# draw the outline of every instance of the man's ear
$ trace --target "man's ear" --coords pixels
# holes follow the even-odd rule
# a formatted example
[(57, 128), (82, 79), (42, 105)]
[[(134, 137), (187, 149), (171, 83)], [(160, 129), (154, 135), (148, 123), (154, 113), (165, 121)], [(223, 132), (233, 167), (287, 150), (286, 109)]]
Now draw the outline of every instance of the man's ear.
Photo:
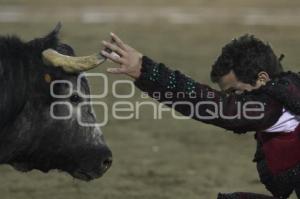
[(267, 72), (263, 71), (262, 71), (258, 73), (257, 83), (261, 85), (265, 85), (270, 79), (270, 78)]

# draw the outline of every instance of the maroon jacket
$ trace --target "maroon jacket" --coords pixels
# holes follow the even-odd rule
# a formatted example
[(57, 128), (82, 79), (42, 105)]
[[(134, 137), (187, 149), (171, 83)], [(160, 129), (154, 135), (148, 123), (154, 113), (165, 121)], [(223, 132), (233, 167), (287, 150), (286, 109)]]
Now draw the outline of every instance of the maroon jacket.
[[(258, 132), (256, 136), (257, 140), (261, 144), (270, 168), (273, 174), (277, 174), (295, 165), (300, 163), (300, 142), (297, 135), (300, 134), (300, 126), (297, 130), (298, 134), (290, 134), (289, 136), (293, 135), (295, 140), (287, 144), (288, 137), (279, 133), (269, 136), (262, 131), (276, 123), (282, 113), (283, 106), (294, 114), (300, 114), (300, 78), (298, 74), (289, 72), (283, 73), (277, 78), (270, 81), (264, 86), (259, 89), (249, 92), (245, 91), (242, 95), (228, 94), (215, 90), (208, 86), (197, 82), (177, 71), (173, 71), (168, 68), (162, 63), (157, 63), (147, 57), (143, 56), (141, 75), (135, 82), (135, 85), (142, 90), (159, 101), (175, 109), (183, 115), (190, 116), (194, 119), (226, 129), (238, 133), (245, 133), (250, 131), (254, 131)], [(204, 118), (203, 116), (212, 116), (211, 112), (215, 112), (216, 106), (212, 104), (217, 104), (217, 108), (226, 116), (235, 116), (239, 109), (237, 104), (244, 105), (250, 102), (261, 102), (264, 106), (263, 116), (258, 119), (249, 118), (244, 116), (243, 114), (238, 117), (231, 119), (220, 117), (208, 117)], [(180, 105), (180, 102), (190, 102), (196, 110), (191, 110), (191, 106), (184, 105)], [(254, 111), (247, 114), (253, 116), (260, 116), (261, 112)], [(203, 102), (201, 106), (197, 106), (198, 102)], [(257, 105), (252, 105), (251, 108), (258, 108)], [(285, 160), (286, 164), (278, 163)], [(160, 98), (154, 97), (159, 95)]]

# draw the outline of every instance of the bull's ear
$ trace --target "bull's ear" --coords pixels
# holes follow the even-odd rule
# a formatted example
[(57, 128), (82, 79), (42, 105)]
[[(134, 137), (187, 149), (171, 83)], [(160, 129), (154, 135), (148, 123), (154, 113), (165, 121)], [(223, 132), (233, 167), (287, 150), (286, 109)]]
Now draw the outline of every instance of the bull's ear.
[(59, 36), (60, 30), (62, 26), (60, 22), (59, 22), (52, 31), (45, 36), (40, 38), (37, 38), (32, 40), (27, 43), (30, 48), (35, 51), (42, 51), (49, 48), (56, 48), (59, 42)]
[(59, 21), (52, 32), (57, 35), (57, 33), (58, 35), (62, 27), (62, 23), (60, 22)]
[(52, 40), (50, 39), (56, 39), (54, 38), (58, 39), (59, 38), (59, 34), (62, 27), (62, 26), (61, 22), (58, 22), (54, 29), (47, 35), (43, 38), (48, 39)]

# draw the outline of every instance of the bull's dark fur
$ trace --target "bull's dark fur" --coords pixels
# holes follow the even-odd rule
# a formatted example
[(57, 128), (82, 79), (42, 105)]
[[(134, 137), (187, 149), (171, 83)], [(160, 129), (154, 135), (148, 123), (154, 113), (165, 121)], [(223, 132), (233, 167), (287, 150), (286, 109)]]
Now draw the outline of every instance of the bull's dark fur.
[[(46, 172), (52, 169), (57, 169), (65, 171), (78, 178), (85, 180), (89, 180), (101, 176), (105, 171), (107, 166), (110, 162), (111, 152), (105, 144), (102, 136), (98, 128), (86, 127), (79, 126), (76, 120), (76, 116), (69, 120), (55, 120), (50, 117), (49, 108), (51, 103), (58, 100), (50, 96), (50, 83), (44, 80), (45, 74), (49, 74), (53, 80), (58, 79), (63, 79), (72, 82), (75, 89), (76, 87), (78, 74), (67, 74), (59, 68), (55, 68), (44, 64), (41, 55), (42, 51), (49, 48), (53, 48), (64, 54), (74, 56), (74, 51), (70, 46), (60, 43), (58, 38), (59, 26), (45, 37), (35, 39), (29, 42), (23, 42), (17, 37), (0, 37), (0, 164), (12, 164), (16, 169), (25, 171), (36, 169)], [(93, 122), (96, 120), (91, 105), (82, 111), (82, 116), (86, 121)], [(83, 93), (89, 94), (89, 88), (86, 78), (82, 80), (81, 85)], [(56, 88), (57, 92), (66, 93), (67, 88), (61, 86)], [(56, 110), (57, 114), (63, 114), (65, 110), (62, 109)], [(77, 102), (71, 101), (75, 110), (77, 107)], [(70, 101), (70, 99), (59, 99), (62, 101)], [(80, 100), (90, 100), (80, 98)]]
[[(45, 65), (41, 63), (41, 53), (43, 49), (51, 48), (55, 48), (58, 44), (57, 31), (53, 31), (48, 35), (44, 38), (37, 39), (30, 41), (32, 42), (25, 43), (15, 36), (0, 37), (0, 84), (1, 94), (0, 113), (1, 117), (0, 124), (0, 131), (5, 125), (9, 125), (18, 113), (23, 107), (27, 97), (26, 94), (28, 94), (27, 90), (28, 88), (30, 70), (35, 72), (41, 70), (43, 65)], [(36, 67), (40, 67), (39, 70), (35, 70)], [(33, 74), (30, 75), (32, 78)]]

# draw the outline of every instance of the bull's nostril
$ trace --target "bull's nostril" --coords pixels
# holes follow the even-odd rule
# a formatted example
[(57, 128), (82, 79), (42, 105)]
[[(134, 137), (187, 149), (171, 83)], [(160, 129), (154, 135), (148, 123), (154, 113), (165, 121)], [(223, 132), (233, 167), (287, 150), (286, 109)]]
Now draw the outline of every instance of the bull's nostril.
[(103, 165), (104, 171), (106, 171), (111, 167), (112, 163), (112, 158), (110, 157), (108, 158), (103, 161)]

